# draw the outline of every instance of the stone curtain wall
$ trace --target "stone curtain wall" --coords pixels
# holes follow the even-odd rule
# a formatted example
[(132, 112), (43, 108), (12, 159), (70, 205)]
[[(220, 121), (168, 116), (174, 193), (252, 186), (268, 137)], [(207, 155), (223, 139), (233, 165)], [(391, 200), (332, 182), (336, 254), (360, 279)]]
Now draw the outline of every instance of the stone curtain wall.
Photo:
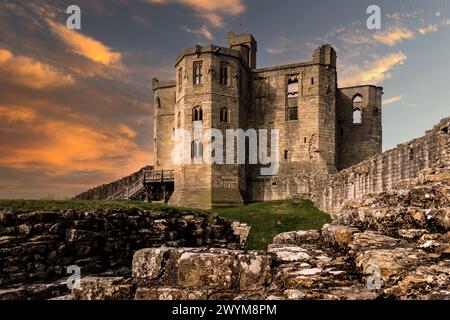
[(427, 169), (450, 168), (450, 118), (445, 118), (431, 130), (427, 131), (424, 136), (400, 145), (393, 149), (380, 154), (329, 177), (323, 181), (315, 183), (322, 184), (316, 187), (317, 193), (313, 195), (316, 205), (321, 209), (331, 214), (338, 214), (345, 200), (360, 199), (367, 194), (386, 191), (401, 183), (417, 177), (421, 171)]
[(0, 288), (19, 283), (34, 283), (41, 280), (48, 280), (67, 277), (66, 268), (70, 265), (79, 265), (83, 276), (94, 273), (98, 273), (130, 266), (134, 252), (142, 248), (157, 247), (162, 245), (195, 247), (204, 246), (223, 248), (239, 248), (239, 236), (235, 236), (230, 222), (221, 218), (210, 221), (206, 215), (194, 215), (188, 212), (178, 211), (169, 212), (141, 211), (134, 209), (121, 209), (108, 211), (88, 212), (67, 211), (18, 214), (0, 212)]
[(142, 168), (138, 171), (132, 174), (121, 179), (108, 184), (105, 184), (91, 189), (76, 196), (75, 195), (75, 199), (82, 200), (105, 200), (109, 197), (124, 189), (124, 188), (129, 186), (138, 180), (142, 175), (145, 170), (149, 170), (153, 169), (153, 166), (147, 166)]

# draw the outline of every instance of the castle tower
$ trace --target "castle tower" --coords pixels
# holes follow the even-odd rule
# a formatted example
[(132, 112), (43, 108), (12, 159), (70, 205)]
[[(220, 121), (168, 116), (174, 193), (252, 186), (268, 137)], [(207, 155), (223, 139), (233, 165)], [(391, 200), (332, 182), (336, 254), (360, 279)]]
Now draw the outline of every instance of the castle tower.
[(312, 91), (313, 95), (311, 103), (317, 108), (317, 143), (318, 141), (317, 150), (327, 167), (329, 171), (334, 171), (336, 162), (336, 139), (335, 135), (336, 129), (336, 94), (337, 90), (336, 53), (329, 43), (316, 49), (313, 56), (313, 61), (314, 65), (311, 80), (307, 79), (310, 83), (312, 87)]
[[(191, 143), (190, 158), (192, 163), (175, 164), (175, 191), (171, 198), (169, 203), (173, 205), (188, 206), (203, 208), (210, 208), (220, 206), (234, 206), (243, 204), (241, 192), (245, 192), (245, 165), (230, 164), (226, 163), (225, 143), (226, 129), (244, 128), (246, 123), (246, 114), (247, 104), (245, 96), (249, 69), (246, 59), (242, 54), (244, 51), (210, 45), (205, 47), (197, 46), (193, 49), (184, 50), (177, 60), (176, 65), (177, 76), (174, 127), (187, 130), (191, 136)], [(207, 129), (218, 128), (223, 134), (223, 150), (215, 150), (214, 156), (223, 155), (223, 163), (210, 164), (206, 162), (207, 153), (211, 150), (208, 146), (211, 142), (210, 138), (203, 136), (195, 136), (195, 126), (200, 127), (204, 133)], [(256, 48), (256, 43), (251, 45)], [(234, 48), (239, 45), (235, 43)]]

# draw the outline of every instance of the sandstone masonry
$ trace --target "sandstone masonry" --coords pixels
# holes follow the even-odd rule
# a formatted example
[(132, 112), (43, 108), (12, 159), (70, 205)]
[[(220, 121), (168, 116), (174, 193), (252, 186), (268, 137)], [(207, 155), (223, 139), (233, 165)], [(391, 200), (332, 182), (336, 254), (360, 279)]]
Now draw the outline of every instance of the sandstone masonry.
[[(284, 199), (294, 195), (311, 193), (311, 183), (317, 174), (335, 173), (381, 152), (381, 104), (382, 88), (373, 86), (359, 86), (348, 88), (337, 88), (336, 51), (329, 45), (324, 45), (315, 50), (312, 59), (307, 62), (257, 69), (256, 64), (257, 43), (251, 34), (237, 34), (229, 32), (227, 48), (214, 45), (200, 46), (182, 51), (175, 62), (175, 81), (164, 82), (154, 78), (153, 85), (155, 112), (154, 119), (155, 169), (174, 170), (175, 174), (174, 192), (169, 200), (169, 204), (193, 207), (208, 208), (220, 206), (237, 206), (249, 201)], [(248, 164), (172, 164), (173, 136), (175, 129), (186, 129), (193, 135), (194, 125), (200, 123), (204, 129), (215, 128), (220, 129), (225, 137), (226, 129), (280, 129), (280, 145), (279, 150), (280, 168), (278, 174), (271, 176), (261, 176), (261, 165)], [(206, 139), (199, 141), (192, 139), (191, 158), (202, 158), (204, 147), (211, 142)]]

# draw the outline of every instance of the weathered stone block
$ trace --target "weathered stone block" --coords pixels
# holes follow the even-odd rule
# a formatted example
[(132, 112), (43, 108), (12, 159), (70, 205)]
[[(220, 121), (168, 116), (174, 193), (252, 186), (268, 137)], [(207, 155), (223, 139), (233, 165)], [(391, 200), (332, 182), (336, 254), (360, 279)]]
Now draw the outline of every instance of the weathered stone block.
[(344, 248), (348, 246), (352, 241), (355, 233), (359, 232), (359, 229), (351, 227), (346, 226), (329, 224), (325, 224), (322, 229), (322, 237), (325, 242), (329, 244)]
[(133, 278), (138, 284), (143, 285), (153, 282), (159, 277), (161, 277), (164, 272), (163, 268), (166, 261), (169, 259), (170, 253), (176, 249), (170, 248), (166, 248), (162, 247), (160, 248), (155, 248), (139, 250), (134, 254), (132, 264), (132, 272)]
[(81, 288), (72, 290), (72, 294), (74, 295), (77, 300), (132, 300), (132, 288), (131, 284), (127, 283), (123, 283), (124, 278), (120, 277), (87, 277), (81, 279)]
[(318, 240), (320, 236), (319, 232), (316, 230), (311, 230), (307, 231), (295, 231), (283, 233), (279, 234), (274, 237), (273, 242), (275, 244), (300, 245), (306, 242), (309, 242)]
[(271, 268), (272, 260), (269, 255), (264, 255), (260, 253), (256, 252), (250, 252), (247, 254), (240, 254), (238, 257), (238, 261), (239, 265), (238, 270), (240, 277), (239, 282), (239, 286), (240, 290), (250, 291), (255, 290), (261, 290), (271, 282), (272, 275), (271, 274)]
[(181, 288), (228, 290), (229, 289), (236, 285), (237, 277), (238, 279), (237, 261), (236, 257), (225, 250), (212, 249), (207, 252), (189, 252), (189, 251), (181, 253), (178, 263), (178, 282)]

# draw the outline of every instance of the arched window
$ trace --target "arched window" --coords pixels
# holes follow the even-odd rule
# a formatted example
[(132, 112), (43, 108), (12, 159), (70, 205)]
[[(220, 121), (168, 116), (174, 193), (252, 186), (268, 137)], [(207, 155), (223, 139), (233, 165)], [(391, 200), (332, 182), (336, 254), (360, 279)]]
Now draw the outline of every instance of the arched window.
[(363, 98), (360, 94), (356, 94), (353, 98), (353, 123), (356, 124), (361, 124), (362, 122), (362, 106)]
[(197, 106), (193, 108), (192, 113), (192, 121), (203, 121), (203, 117), (202, 108), (198, 106)]
[(353, 104), (358, 103), (362, 103), (363, 99), (363, 98), (360, 94), (356, 94), (353, 98)]
[(223, 107), (220, 112), (220, 122), (223, 122), (228, 123), (230, 121), (229, 116), (229, 109), (227, 107)]
[(202, 143), (197, 140), (193, 140), (191, 143), (191, 158), (201, 158), (203, 155), (203, 147)]
[(362, 113), (360, 109), (359, 108), (355, 108), (354, 110), (353, 108), (353, 123), (356, 124), (361, 124), (362, 122)]

